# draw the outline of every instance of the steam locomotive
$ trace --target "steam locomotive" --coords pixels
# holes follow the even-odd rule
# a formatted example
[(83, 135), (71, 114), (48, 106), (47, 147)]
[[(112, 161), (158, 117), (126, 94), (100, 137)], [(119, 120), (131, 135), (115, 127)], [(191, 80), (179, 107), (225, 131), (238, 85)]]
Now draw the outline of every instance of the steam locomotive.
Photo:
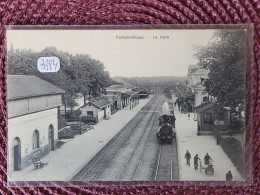
[(164, 102), (162, 106), (162, 110), (161, 114), (159, 118), (159, 130), (157, 133), (157, 139), (158, 139), (160, 143), (171, 143), (173, 139), (177, 138), (176, 137), (176, 134), (174, 129), (175, 127), (175, 121), (176, 119), (174, 115), (173, 109), (168, 106), (170, 105), (166, 102)]

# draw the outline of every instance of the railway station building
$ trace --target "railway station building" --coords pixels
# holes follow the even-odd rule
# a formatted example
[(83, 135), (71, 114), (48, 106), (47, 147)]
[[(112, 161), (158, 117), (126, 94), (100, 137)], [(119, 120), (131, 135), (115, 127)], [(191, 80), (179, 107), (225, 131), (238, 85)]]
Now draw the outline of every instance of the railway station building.
[(205, 91), (204, 81), (208, 78), (208, 76), (209, 70), (204, 69), (197, 65), (190, 65), (188, 70), (187, 81), (187, 86), (193, 94), (194, 95), (194, 99), (193, 104), (195, 108), (204, 102), (205, 102), (209, 100), (208, 94)]
[(192, 94), (192, 92), (188, 89), (186, 87), (182, 88), (180, 87), (176, 87), (176, 94), (178, 98), (176, 101), (179, 110), (185, 112), (193, 112), (194, 110), (194, 94)]
[(126, 87), (122, 84), (117, 84), (119, 85), (113, 85), (107, 88), (103, 95), (103, 98), (107, 98), (111, 103), (112, 101), (112, 106), (111, 110), (113, 114), (116, 110), (117, 110), (125, 108), (129, 106), (131, 108), (137, 104), (139, 103), (138, 92), (139, 91), (132, 91), (130, 88)]
[(7, 94), (8, 116), (8, 170), (10, 174), (15, 171), (19, 171), (32, 164), (32, 158), (41, 158), (46, 155), (51, 151), (55, 150), (58, 139), (58, 109), (62, 104), (62, 95), (66, 92), (52, 84), (41, 79), (39, 77), (27, 75), (7, 75)]
[(149, 92), (145, 91), (146, 90), (142, 90), (138, 92), (139, 97), (140, 99), (144, 99), (149, 97)]
[[(138, 91), (125, 91), (127, 92), (123, 92), (122, 95), (123, 99), (122, 100), (123, 107), (122, 105), (123, 108), (128, 106), (129, 104), (130, 109), (131, 109), (136, 106), (139, 102), (139, 96)], [(124, 98), (125, 97), (127, 98)]]

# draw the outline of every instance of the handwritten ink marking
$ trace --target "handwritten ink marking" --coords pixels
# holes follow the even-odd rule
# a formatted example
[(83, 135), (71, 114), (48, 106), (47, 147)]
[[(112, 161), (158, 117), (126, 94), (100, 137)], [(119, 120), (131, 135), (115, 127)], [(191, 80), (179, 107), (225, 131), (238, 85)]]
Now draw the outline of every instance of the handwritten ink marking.
[(59, 58), (58, 58), (54, 56), (50, 57), (40, 57), (37, 62), (37, 67), (40, 72), (58, 72), (60, 69), (60, 62)]

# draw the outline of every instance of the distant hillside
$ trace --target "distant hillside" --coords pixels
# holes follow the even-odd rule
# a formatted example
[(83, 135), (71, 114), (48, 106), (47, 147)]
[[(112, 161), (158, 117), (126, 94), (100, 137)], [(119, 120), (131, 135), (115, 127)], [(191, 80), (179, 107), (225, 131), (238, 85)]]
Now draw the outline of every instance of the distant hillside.
[(186, 77), (167, 76), (160, 76), (156, 77), (134, 77), (130, 78), (124, 77), (116, 77), (118, 81), (125, 82), (131, 85), (138, 86), (136, 87), (143, 88), (162, 87), (167, 87), (176, 85), (178, 82), (183, 83), (185, 83), (186, 79)]

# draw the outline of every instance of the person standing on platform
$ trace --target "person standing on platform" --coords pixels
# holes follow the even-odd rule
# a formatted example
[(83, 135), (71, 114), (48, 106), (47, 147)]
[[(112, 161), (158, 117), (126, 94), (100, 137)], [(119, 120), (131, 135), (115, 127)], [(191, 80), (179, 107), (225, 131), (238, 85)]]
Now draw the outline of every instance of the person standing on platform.
[(226, 173), (226, 181), (232, 181), (233, 177), (231, 171), (228, 171), (228, 173)]
[(194, 158), (194, 167), (196, 171), (198, 168), (198, 160), (200, 160), (200, 157), (199, 159), (198, 154), (196, 154), (196, 156)]
[(207, 152), (204, 158), (204, 164), (207, 165), (209, 164), (210, 160), (212, 160), (208, 153)]
[(184, 158), (186, 158), (186, 165), (189, 165), (190, 167), (190, 162), (191, 156), (188, 150), (187, 151)]

